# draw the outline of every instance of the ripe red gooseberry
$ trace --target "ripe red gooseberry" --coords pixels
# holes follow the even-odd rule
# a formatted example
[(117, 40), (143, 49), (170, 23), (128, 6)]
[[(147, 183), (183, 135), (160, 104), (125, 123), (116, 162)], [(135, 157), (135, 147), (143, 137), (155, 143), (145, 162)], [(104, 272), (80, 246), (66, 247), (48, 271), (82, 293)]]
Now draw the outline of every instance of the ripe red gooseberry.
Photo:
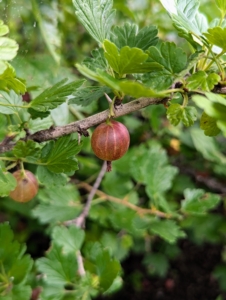
[(129, 147), (130, 141), (130, 136), (128, 131), (126, 127), (122, 123), (112, 120), (108, 120), (105, 122), (100, 124), (94, 131), (91, 140), (91, 146), (96, 156), (101, 159), (110, 162), (116, 160), (122, 157), (127, 151)]

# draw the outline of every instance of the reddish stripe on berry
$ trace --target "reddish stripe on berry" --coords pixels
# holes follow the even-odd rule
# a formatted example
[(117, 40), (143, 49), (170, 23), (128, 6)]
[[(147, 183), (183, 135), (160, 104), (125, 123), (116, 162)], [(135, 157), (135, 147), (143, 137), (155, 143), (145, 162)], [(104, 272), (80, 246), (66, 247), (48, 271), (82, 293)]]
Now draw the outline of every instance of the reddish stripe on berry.
[(91, 140), (91, 145), (94, 152), (96, 156), (103, 160), (110, 161), (116, 160), (122, 157), (127, 151), (129, 147), (130, 139), (129, 133), (126, 127), (122, 123), (115, 121), (108, 121), (101, 124), (94, 130)]

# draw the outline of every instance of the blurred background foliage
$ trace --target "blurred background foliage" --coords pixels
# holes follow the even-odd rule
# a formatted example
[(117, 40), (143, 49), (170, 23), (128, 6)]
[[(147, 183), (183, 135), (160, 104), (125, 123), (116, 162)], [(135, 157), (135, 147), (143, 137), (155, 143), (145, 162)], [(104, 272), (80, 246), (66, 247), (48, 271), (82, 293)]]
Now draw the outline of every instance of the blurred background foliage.
[[(100, 189), (106, 194), (119, 199), (127, 199), (131, 203), (148, 206), (148, 197), (145, 185), (139, 183), (133, 163), (137, 164), (146, 163), (142, 157), (148, 157), (148, 149), (156, 149), (156, 153), (162, 150), (159, 160), (166, 160), (168, 164), (175, 167), (176, 171), (167, 189), (167, 200), (170, 207), (179, 208), (185, 189), (201, 188), (206, 191), (219, 194), (223, 200), (218, 208), (204, 216), (190, 216), (180, 222), (181, 228), (185, 230), (187, 237), (175, 244), (171, 244), (157, 237), (149, 230), (135, 230), (143, 224), (129, 222), (134, 216), (134, 210), (126, 213), (127, 218), (123, 218), (126, 208), (110, 201), (106, 202), (101, 195), (94, 199), (86, 230), (86, 241), (100, 241), (111, 249), (112, 253), (125, 267), (125, 287), (138, 294), (145, 290), (149, 296), (141, 295), (146, 299), (152, 295), (154, 299), (176, 299), (175, 285), (180, 283), (180, 274), (185, 274), (179, 266), (193, 268), (191, 277), (183, 280), (194, 282), (205, 292), (207, 282), (202, 277), (208, 276), (212, 278), (212, 288), (215, 292), (211, 298), (195, 297), (186, 299), (217, 299), (223, 299), (226, 288), (226, 242), (225, 238), (226, 224), (225, 216), (226, 172), (226, 161), (225, 138), (220, 135), (215, 138), (205, 137), (197, 125), (187, 129), (181, 124), (176, 127), (171, 126), (165, 116), (165, 108), (161, 106), (151, 106), (121, 119), (129, 129), (131, 136), (131, 146), (127, 155), (113, 164), (113, 171), (105, 176)], [(47, 87), (66, 77), (73, 81), (81, 77), (74, 65), (86, 58), (97, 45), (77, 20), (71, 0), (38, 1), (12, 0), (1, 0), (0, 5), (0, 18), (9, 26), (11, 38), (15, 39), (19, 45), (18, 55), (12, 62), (18, 77), (25, 79), (30, 97), (34, 96)], [(62, 192), (64, 196), (64, 204), (76, 195), (81, 202), (85, 201), (89, 185), (93, 183), (101, 164), (91, 152), (89, 139), (84, 139), (84, 147), (78, 158), (81, 169), (75, 174), (73, 181), (75, 185), (55, 186), (46, 190), (42, 188), (36, 200), (24, 205), (17, 204), (7, 198), (0, 200), (0, 222), (9, 220), (18, 240), (27, 243), (29, 253), (35, 258), (43, 256), (49, 245), (49, 225), (65, 218), (60, 213)], [(141, 28), (147, 25), (156, 25), (159, 30), (159, 37), (163, 40), (173, 41), (189, 54), (189, 44), (178, 36), (169, 17), (158, 0), (114, 0), (114, 5), (117, 10), (117, 24), (119, 25), (126, 21), (138, 23)], [(107, 100), (101, 99), (87, 107), (64, 104), (51, 113), (55, 125), (62, 125), (91, 115), (108, 107)], [(201, 11), (210, 19), (221, 16), (213, 1), (201, 0)], [(0, 138), (4, 137), (4, 121), (0, 118)], [(46, 199), (54, 199), (58, 204), (55, 210)], [(81, 208), (76, 201), (72, 217)], [(201, 264), (202, 256), (211, 264), (207, 266)], [(157, 292), (164, 293), (165, 298), (157, 298)], [(127, 299), (134, 299), (131, 294), (125, 292)], [(167, 298), (168, 293), (172, 292), (175, 298)], [(30, 165), (26, 168), (36, 171), (34, 166)], [(195, 281), (198, 275), (201, 283)], [(114, 290), (121, 286), (120, 281)], [(31, 282), (36, 285), (31, 275)], [(138, 162), (133, 162), (135, 156)]]

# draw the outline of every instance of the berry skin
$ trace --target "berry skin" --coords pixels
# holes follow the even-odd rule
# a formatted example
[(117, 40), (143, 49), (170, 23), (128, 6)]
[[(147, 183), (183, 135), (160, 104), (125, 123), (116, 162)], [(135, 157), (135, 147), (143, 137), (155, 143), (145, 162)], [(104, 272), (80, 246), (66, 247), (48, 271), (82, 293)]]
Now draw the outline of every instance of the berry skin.
[(115, 121), (108, 120), (97, 127), (94, 131), (91, 140), (91, 146), (96, 156), (101, 159), (110, 162), (118, 159), (122, 157), (127, 151), (129, 147), (130, 141), (130, 136), (128, 131), (126, 127), (122, 123)]
[(33, 173), (27, 170), (24, 170), (24, 172), (20, 170), (19, 170), (17, 171), (16, 171), (12, 174), (15, 178), (17, 182), (17, 186), (16, 186), (15, 190), (11, 191), (9, 196), (14, 200), (18, 202), (27, 202), (34, 198), (36, 195), (38, 191), (38, 182), (36, 178)]

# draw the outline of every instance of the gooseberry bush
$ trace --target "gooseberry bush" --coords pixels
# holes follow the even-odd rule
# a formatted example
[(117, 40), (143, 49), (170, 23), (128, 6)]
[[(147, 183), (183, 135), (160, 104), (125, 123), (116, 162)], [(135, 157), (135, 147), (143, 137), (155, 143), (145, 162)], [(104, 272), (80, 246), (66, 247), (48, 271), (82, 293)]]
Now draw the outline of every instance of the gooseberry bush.
[[(95, 0), (49, 1), (45, 4), (33, 0), (22, 5), (23, 12), (13, 4), (1, 3), (0, 40), (0, 260), (0, 299), (13, 300), (39, 299), (43, 300), (84, 299), (93, 299), (101, 295), (106, 298), (123, 287), (124, 276), (122, 262), (133, 253), (141, 255), (148, 274), (165, 277), (171, 260), (179, 254), (179, 240), (187, 238), (198, 244), (206, 242), (225, 244), (225, 230), (224, 207), (226, 168), (225, 138), (226, 134), (226, 75), (225, 71), (226, 35), (226, 0), (218, 0), (211, 4), (211, 13), (207, 9), (206, 1), (190, 0), (175, 0), (147, 1), (144, 8), (140, 8), (136, 0), (132, 6), (125, 1)], [(222, 291), (226, 289), (225, 282), (226, 267), (223, 262), (212, 270), (212, 275), (218, 279)], [(28, 243), (35, 231), (43, 235), (44, 245), (33, 240), (35, 251)], [(158, 250), (153, 250), (156, 240), (160, 246)]]

